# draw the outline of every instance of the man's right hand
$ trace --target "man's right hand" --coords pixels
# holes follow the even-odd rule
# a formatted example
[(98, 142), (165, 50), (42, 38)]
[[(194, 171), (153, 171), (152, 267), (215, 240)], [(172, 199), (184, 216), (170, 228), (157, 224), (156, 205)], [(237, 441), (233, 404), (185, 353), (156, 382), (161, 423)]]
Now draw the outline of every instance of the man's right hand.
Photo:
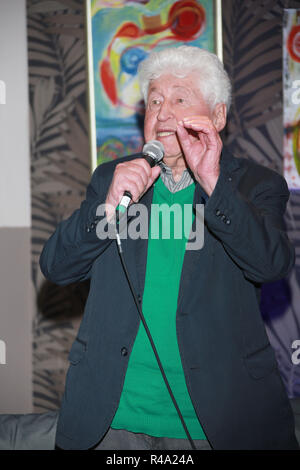
[(125, 191), (129, 191), (132, 196), (132, 202), (137, 202), (150, 187), (159, 175), (161, 170), (159, 166), (154, 166), (152, 169), (145, 159), (139, 158), (124, 163), (120, 163), (116, 166), (111, 184), (108, 191), (107, 197), (105, 202), (106, 206), (106, 215), (108, 220), (112, 219), (115, 213), (115, 210), (122, 198)]

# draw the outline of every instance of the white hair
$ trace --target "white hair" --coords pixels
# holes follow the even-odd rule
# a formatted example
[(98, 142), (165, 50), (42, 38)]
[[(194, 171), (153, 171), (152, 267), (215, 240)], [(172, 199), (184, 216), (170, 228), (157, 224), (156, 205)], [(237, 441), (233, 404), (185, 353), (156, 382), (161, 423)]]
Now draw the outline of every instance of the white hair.
[(141, 91), (146, 104), (149, 84), (151, 80), (159, 78), (163, 73), (169, 73), (177, 77), (182, 78), (193, 72), (197, 73), (199, 77), (199, 90), (207, 104), (213, 109), (217, 103), (225, 103), (228, 111), (231, 103), (231, 84), (227, 73), (224, 68), (222, 63), (216, 55), (198, 47), (190, 46), (180, 46), (151, 52), (149, 56), (139, 64), (138, 73)]

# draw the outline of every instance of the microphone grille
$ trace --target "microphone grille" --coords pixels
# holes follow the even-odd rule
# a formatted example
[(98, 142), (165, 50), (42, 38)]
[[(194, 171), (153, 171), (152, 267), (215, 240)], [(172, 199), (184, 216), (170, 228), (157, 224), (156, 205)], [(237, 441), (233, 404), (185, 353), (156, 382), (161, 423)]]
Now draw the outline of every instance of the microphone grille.
[(147, 154), (157, 162), (158, 162), (163, 159), (164, 153), (164, 149), (163, 145), (160, 141), (154, 140), (152, 140), (145, 144), (143, 148), (143, 154)]

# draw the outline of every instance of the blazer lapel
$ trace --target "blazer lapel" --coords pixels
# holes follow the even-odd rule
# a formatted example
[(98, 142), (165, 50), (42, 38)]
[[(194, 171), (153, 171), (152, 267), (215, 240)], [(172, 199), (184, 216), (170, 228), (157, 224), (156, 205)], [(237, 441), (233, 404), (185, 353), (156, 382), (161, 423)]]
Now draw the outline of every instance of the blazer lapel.
[[(195, 241), (188, 242), (184, 257), (178, 296), (178, 307), (181, 303), (184, 295), (188, 290), (188, 284), (192, 281), (194, 272), (198, 269), (200, 265), (204, 268), (204, 266), (209, 266), (208, 258), (212, 256), (212, 240), (208, 233), (208, 230), (204, 222), (203, 213), (199, 211), (199, 205), (204, 205), (204, 212), (205, 210), (205, 198), (204, 193), (200, 185), (197, 182), (195, 190), (193, 204), (193, 209), (195, 215), (191, 230), (194, 234), (197, 232)], [(204, 244), (199, 248), (195, 248), (197, 243), (197, 239), (203, 240)], [(203, 269), (203, 275), (205, 270), (207, 269)]]
[(151, 205), (153, 197), (154, 188), (153, 185), (141, 199), (141, 202), (145, 207), (147, 211), (147, 222), (148, 220), (147, 229), (147, 235), (146, 239), (138, 238), (136, 241), (135, 257), (136, 263), (136, 268), (139, 290), (141, 297), (143, 295), (145, 279), (147, 260), (149, 231), (150, 223)]
[[(151, 206), (153, 195), (153, 185), (144, 195), (140, 200), (138, 204), (143, 205), (143, 214), (146, 216), (144, 220), (142, 215), (137, 211), (137, 215), (129, 216), (127, 238), (124, 242), (124, 247), (123, 254), (134, 285), (138, 296), (142, 297), (144, 288), (146, 269), (147, 259), (148, 237), (150, 220)], [(145, 219), (147, 222), (146, 227), (139, 227), (139, 230), (142, 234), (143, 230), (146, 238), (139, 237), (136, 239), (132, 239), (130, 235), (130, 230), (132, 230), (133, 226), (129, 229), (131, 224), (138, 224), (138, 222), (145, 223)]]

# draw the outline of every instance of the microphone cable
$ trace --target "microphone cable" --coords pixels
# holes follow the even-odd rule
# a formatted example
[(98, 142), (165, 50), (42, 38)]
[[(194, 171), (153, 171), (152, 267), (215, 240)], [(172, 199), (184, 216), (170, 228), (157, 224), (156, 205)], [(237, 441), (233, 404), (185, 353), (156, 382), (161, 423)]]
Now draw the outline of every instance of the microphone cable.
[[(131, 281), (127, 267), (124, 259), (122, 247), (118, 229), (120, 220), (119, 210), (117, 207), (116, 212), (116, 236), (117, 246), (123, 268), (131, 291), (140, 316), (142, 322), (149, 340), (157, 362), (164, 381), (168, 391), (178, 415), (183, 427), (187, 437), (193, 450), (197, 450), (188, 430), (185, 422), (176, 400), (173, 393), (167, 378), (160, 359), (155, 345), (151, 334), (144, 316), (138, 299), (135, 290)], [(124, 217), (126, 216), (123, 212), (122, 216)]]

